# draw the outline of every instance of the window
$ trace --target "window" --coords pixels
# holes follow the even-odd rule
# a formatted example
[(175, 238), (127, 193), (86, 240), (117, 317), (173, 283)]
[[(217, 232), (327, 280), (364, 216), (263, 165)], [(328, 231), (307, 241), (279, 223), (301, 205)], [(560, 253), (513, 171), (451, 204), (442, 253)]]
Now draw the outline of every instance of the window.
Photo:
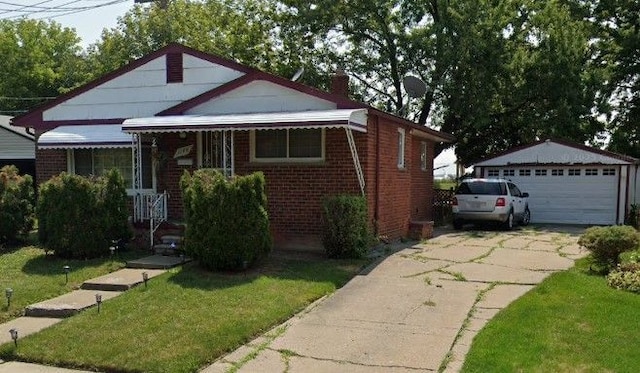
[(603, 169), (602, 171), (602, 175), (605, 176), (614, 176), (616, 174), (616, 170), (614, 168), (610, 168), (608, 169)]
[(585, 172), (585, 176), (597, 176), (598, 174), (598, 170), (596, 169), (586, 169)]
[(520, 169), (519, 172), (519, 176), (531, 176), (531, 170), (529, 169)]
[(259, 130), (252, 132), (253, 147), (252, 159), (258, 161), (315, 161), (322, 160), (324, 156), (324, 138), (322, 129), (290, 129), (288, 130)]
[(516, 197), (520, 197), (522, 194), (518, 187), (514, 184), (512, 183), (508, 183), (508, 187), (511, 195)]
[[(89, 176), (91, 175), (100, 176), (114, 167), (119, 170), (125, 182), (126, 188), (130, 189), (133, 188), (133, 178), (132, 151), (128, 148), (108, 149), (77, 149), (73, 150), (73, 173), (84, 176)], [(152, 189), (152, 170), (151, 151), (150, 147), (142, 147), (142, 189)]]
[(398, 132), (398, 168), (404, 169), (405, 167), (405, 130), (399, 127)]
[(564, 170), (562, 169), (552, 169), (551, 171), (551, 175), (554, 176), (563, 176), (564, 174)]
[(426, 172), (427, 168), (427, 143), (425, 142), (421, 142), (420, 153), (420, 158), (421, 170)]
[(515, 170), (513, 169), (507, 169), (503, 170), (503, 176), (515, 176)]
[(568, 172), (568, 176), (581, 176), (581, 169), (569, 169)]
[(499, 170), (495, 169), (489, 169), (488, 172), (488, 177), (498, 177), (499, 175)]
[(545, 169), (536, 169), (535, 172), (535, 176), (546, 176), (547, 174), (547, 170)]

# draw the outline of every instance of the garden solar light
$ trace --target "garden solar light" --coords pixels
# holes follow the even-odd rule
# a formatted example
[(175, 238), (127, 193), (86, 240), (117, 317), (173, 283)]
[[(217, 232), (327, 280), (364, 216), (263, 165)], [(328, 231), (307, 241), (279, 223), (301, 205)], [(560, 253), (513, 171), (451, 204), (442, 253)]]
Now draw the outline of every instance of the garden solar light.
[(17, 347), (18, 331), (17, 329), (13, 328), (9, 330), (10, 336), (11, 334), (11, 339), (13, 340), (16, 347)]
[(148, 277), (148, 273), (146, 272), (142, 272), (142, 277), (145, 285), (145, 289), (147, 287)]
[(170, 246), (172, 251), (175, 251), (176, 246), (175, 242), (171, 242)]
[(113, 259), (113, 258), (116, 248), (115, 246), (111, 246), (110, 248), (109, 246), (110, 254), (111, 258)]
[(68, 275), (70, 271), (70, 266), (66, 265), (63, 268), (63, 269), (65, 273), (65, 284), (69, 283), (68, 282)]
[(7, 288), (5, 289), (5, 293), (7, 300), (7, 308), (9, 308), (10, 307), (11, 299), (13, 293), (13, 289), (11, 288)]
[(95, 295), (97, 307), (98, 314), (100, 311), (100, 306), (102, 302), (102, 295), (98, 293), (95, 294)]

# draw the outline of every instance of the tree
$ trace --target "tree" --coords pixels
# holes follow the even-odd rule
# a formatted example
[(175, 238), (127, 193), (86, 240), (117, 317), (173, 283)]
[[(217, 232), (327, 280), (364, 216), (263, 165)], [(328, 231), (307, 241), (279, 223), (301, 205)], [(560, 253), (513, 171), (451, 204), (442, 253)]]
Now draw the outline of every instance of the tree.
[[(301, 0), (283, 0), (293, 22), (285, 26), (297, 28), (302, 34), (315, 35), (316, 42), (333, 64), (342, 66), (356, 81), (356, 96), (380, 108), (404, 115), (419, 123), (438, 127), (457, 136), (456, 153), (464, 165), (492, 153), (548, 136), (568, 138), (578, 141), (591, 140), (602, 127), (591, 115), (596, 89), (589, 79), (588, 36), (583, 21), (574, 14), (572, 9), (556, 1), (542, 2), (530, 0), (509, 1), (469, 0), (386, 0), (337, 2), (328, 0), (318, 0), (311, 3)], [(403, 91), (402, 80), (407, 73), (418, 76), (426, 82), (427, 90), (423, 98), (408, 103)]]
[(80, 40), (73, 29), (61, 27), (59, 23), (24, 19), (16, 20), (0, 20), (0, 77), (0, 113), (17, 114), (24, 112), (45, 101), (50, 97), (55, 97), (87, 81), (91, 76), (87, 71), (82, 50), (79, 44)]
[(594, 24), (595, 31), (593, 40), (598, 52), (594, 54), (594, 59), (599, 65), (603, 66), (606, 84), (602, 85), (600, 113), (606, 115), (609, 132), (611, 136), (608, 148), (613, 151), (640, 158), (640, 5), (639, 1), (627, 0), (595, 0), (586, 2), (587, 9), (591, 10), (590, 19)]
[(233, 0), (213, 1), (172, 0), (165, 9), (158, 4), (146, 5), (136, 5), (118, 20), (118, 25), (114, 28), (104, 30), (100, 41), (90, 47), (90, 56), (95, 70), (104, 73), (114, 70), (134, 59), (139, 58), (172, 42), (178, 42), (193, 48), (234, 60), (252, 66), (265, 68), (275, 62), (275, 47), (271, 32), (275, 27), (272, 17), (272, 3), (268, 1), (252, 0), (231, 1)]

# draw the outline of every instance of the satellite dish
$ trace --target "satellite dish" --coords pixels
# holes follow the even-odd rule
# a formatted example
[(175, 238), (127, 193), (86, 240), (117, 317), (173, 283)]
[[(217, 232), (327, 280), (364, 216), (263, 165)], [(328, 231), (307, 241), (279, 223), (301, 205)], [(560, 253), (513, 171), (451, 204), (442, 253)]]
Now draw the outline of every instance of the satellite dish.
[(304, 67), (302, 67), (298, 69), (291, 79), (291, 81), (296, 82), (303, 76), (304, 72)]
[(403, 83), (405, 90), (410, 97), (415, 98), (421, 97), (425, 94), (427, 89), (425, 84), (422, 80), (417, 77), (409, 75), (406, 75), (403, 79)]

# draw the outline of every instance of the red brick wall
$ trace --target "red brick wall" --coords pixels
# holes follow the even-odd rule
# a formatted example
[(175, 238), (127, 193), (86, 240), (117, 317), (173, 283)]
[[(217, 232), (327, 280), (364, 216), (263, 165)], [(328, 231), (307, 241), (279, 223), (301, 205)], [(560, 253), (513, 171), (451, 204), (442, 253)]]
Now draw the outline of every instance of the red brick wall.
[[(411, 156), (413, 166), (411, 170), (411, 219), (420, 221), (423, 220), (432, 220), (433, 172), (433, 159), (434, 143), (426, 139), (412, 136)], [(422, 170), (421, 163), (421, 142), (425, 142), (427, 146), (427, 159), (426, 170)]]
[(36, 149), (36, 186), (48, 180), (52, 177), (57, 175), (64, 171), (67, 171), (67, 150), (51, 149)]
[[(360, 190), (353, 162), (344, 129), (327, 129), (325, 133), (325, 161), (315, 163), (259, 163), (250, 161), (250, 132), (235, 132), (236, 173), (245, 174), (261, 170), (265, 174), (269, 217), (276, 242), (303, 236), (308, 236), (318, 238), (321, 232), (321, 204), (324, 197), (344, 193), (359, 195)], [(367, 152), (365, 148), (366, 134), (354, 133), (360, 159), (364, 158)]]

